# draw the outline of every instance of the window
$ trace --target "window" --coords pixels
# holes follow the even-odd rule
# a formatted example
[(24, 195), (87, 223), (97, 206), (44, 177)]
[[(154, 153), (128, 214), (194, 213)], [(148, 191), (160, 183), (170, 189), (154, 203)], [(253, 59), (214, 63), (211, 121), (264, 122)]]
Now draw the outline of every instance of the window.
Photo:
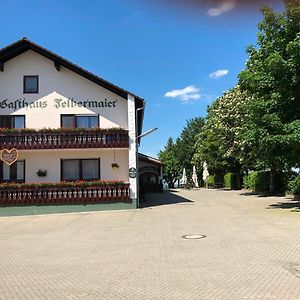
[(62, 180), (76, 180), (80, 179), (80, 160), (63, 160), (62, 163)]
[(61, 118), (61, 127), (64, 128), (72, 128), (76, 127), (75, 124), (75, 116), (73, 115), (62, 115)]
[(25, 161), (23, 160), (19, 160), (21, 161), (17, 161), (11, 165), (10, 166), (5, 163), (1, 162), (0, 165), (0, 181), (3, 182), (25, 182)]
[(4, 115), (0, 116), (0, 128), (25, 128), (25, 116), (23, 115)]
[(24, 76), (23, 81), (23, 93), (36, 93), (40, 92), (38, 90), (39, 83), (38, 76), (36, 75), (32, 76)]
[(99, 127), (99, 116), (89, 116), (83, 115), (85, 116), (77, 115), (61, 115), (61, 127), (64, 128), (95, 128)]
[(76, 122), (77, 128), (94, 128), (98, 127), (98, 116), (76, 116)]
[(13, 124), (14, 128), (25, 128), (25, 116), (13, 116)]
[(82, 179), (87, 180), (100, 179), (99, 174), (99, 169), (100, 163), (99, 165), (99, 160), (90, 159), (86, 159), (81, 161), (82, 167), (81, 165)]
[(61, 160), (61, 180), (65, 181), (80, 180), (95, 180), (100, 179), (100, 159), (65, 159)]

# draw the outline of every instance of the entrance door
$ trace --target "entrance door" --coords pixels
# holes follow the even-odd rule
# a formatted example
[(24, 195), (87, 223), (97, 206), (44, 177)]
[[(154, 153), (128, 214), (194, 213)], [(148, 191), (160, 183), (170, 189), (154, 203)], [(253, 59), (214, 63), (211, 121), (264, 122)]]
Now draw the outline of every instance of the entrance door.
[(142, 173), (139, 178), (140, 189), (141, 193), (154, 193), (159, 192), (159, 175), (153, 172), (144, 172), (146, 173)]

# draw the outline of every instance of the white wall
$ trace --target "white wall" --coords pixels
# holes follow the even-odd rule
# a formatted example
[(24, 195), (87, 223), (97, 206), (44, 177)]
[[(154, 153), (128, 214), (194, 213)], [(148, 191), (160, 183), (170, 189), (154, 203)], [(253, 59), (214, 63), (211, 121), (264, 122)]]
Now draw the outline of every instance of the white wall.
[[(60, 159), (73, 159), (77, 158), (81, 159), (88, 158), (100, 158), (100, 166), (101, 180), (122, 180), (126, 182), (129, 182), (128, 173), (128, 150), (124, 149), (116, 149), (114, 156), (113, 150), (101, 149), (79, 149), (73, 150), (67, 149), (69, 150), (61, 150), (57, 151), (49, 150), (34, 151), (36, 150), (20, 151), (18, 160), (25, 160), (25, 180), (27, 183), (32, 182), (59, 182), (61, 173), (60, 166)], [(38, 177), (36, 173), (39, 169), (46, 170), (48, 173), (46, 177)], [(111, 164), (114, 162), (118, 163), (120, 167), (117, 169), (112, 169)]]
[(137, 155), (136, 134), (136, 124), (135, 120), (136, 116), (135, 105), (135, 99), (133, 95), (128, 94), (128, 117), (129, 123), (128, 127), (129, 133), (129, 168), (134, 168), (136, 171), (136, 177), (134, 178), (129, 178), (130, 188), (130, 198), (132, 199), (136, 199), (138, 203), (138, 180), (137, 159)]
[[(128, 128), (127, 100), (105, 89), (77, 74), (63, 67), (57, 72), (52, 61), (30, 50), (8, 61), (4, 65), (4, 72), (0, 72), (0, 107), (0, 115), (15, 114), (22, 114), (26, 115), (26, 128), (60, 128), (60, 114), (75, 114), (100, 115), (100, 128), (119, 127)], [(93, 101), (111, 101), (111, 103), (115, 103), (116, 107), (93, 108), (77, 107), (55, 107), (55, 99), (67, 100), (69, 98), (73, 98), (76, 102), (89, 100)], [(39, 75), (39, 94), (23, 94), (23, 75)], [(17, 100), (29, 102), (36, 108), (19, 109), (5, 108), (1, 107), (6, 99), (14, 104)]]

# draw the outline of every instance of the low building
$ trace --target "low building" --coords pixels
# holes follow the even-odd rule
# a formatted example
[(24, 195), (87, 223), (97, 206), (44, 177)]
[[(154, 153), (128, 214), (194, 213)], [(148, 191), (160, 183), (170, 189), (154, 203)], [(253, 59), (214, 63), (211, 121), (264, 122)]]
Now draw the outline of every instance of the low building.
[(0, 146), (1, 150), (0, 177), (0, 205), (86, 204), (107, 203), (126, 203), (128, 207), (138, 207), (138, 162), (137, 146), (142, 129), (145, 102), (142, 98), (111, 83), (91, 73), (50, 51), (24, 38), (0, 50)]
[(139, 179), (139, 184), (140, 194), (147, 193), (155, 193), (162, 192), (163, 170), (163, 163), (159, 159), (155, 158), (139, 153), (138, 155)]

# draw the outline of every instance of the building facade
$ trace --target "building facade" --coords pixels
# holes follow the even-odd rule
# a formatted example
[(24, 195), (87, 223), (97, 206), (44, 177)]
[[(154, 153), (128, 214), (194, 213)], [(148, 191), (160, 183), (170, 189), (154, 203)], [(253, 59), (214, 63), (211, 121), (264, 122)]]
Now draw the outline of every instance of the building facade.
[(137, 149), (138, 137), (141, 133), (145, 103), (143, 99), (89, 72), (25, 38), (0, 50), (0, 145), (1, 151), (0, 176), (2, 205), (62, 204), (67, 204), (73, 201), (77, 203), (124, 202), (133, 207), (137, 207), (138, 196)]

